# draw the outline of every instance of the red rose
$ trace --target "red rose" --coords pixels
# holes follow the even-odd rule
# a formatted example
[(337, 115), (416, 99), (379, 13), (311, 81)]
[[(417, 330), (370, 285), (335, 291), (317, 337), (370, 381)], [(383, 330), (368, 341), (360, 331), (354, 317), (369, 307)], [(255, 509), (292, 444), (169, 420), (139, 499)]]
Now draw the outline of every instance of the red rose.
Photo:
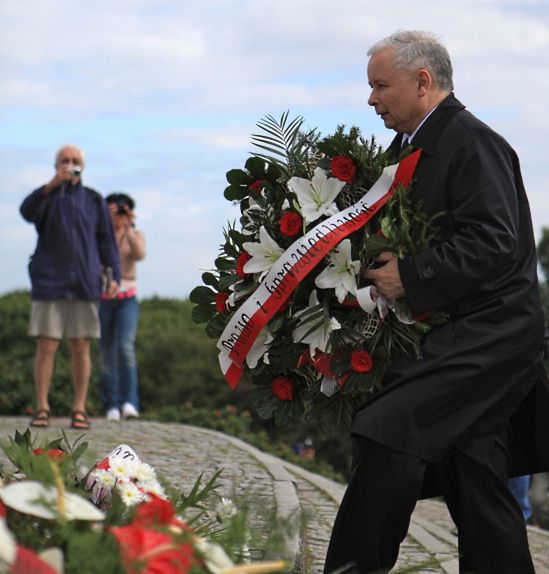
[(349, 183), (354, 179), (356, 172), (356, 167), (352, 159), (347, 156), (338, 155), (332, 158), (330, 164), (330, 168), (334, 176), (342, 181)]
[(166, 533), (143, 527), (139, 524), (133, 523), (125, 526), (111, 527), (111, 531), (117, 539), (126, 571), (130, 574), (159, 574), (176, 574), (187, 573), (191, 569), (193, 560), (193, 550), (191, 545), (187, 543), (174, 541), (171, 536)]
[[(66, 454), (63, 450), (54, 448), (49, 448), (47, 451), (47, 455), (49, 459), (53, 459), (62, 457)], [(40, 455), (45, 451), (41, 448), (36, 448), (33, 452), (36, 456)]]
[(354, 371), (359, 372), (369, 372), (373, 367), (373, 360), (369, 352), (364, 350), (362, 351), (353, 351), (351, 358), (351, 366)]
[(238, 257), (236, 261), (236, 272), (239, 277), (244, 278), (249, 275), (249, 274), (244, 271), (244, 265), (251, 259), (251, 255), (247, 252), (243, 251)]
[(271, 385), (273, 393), (281, 400), (284, 401), (292, 400), (294, 387), (292, 381), (288, 377), (282, 376), (278, 376), (273, 380)]
[(342, 387), (350, 374), (346, 373), (339, 375), (334, 374), (331, 369), (331, 364), (332, 358), (338, 360), (341, 356), (341, 352), (337, 352), (334, 356), (330, 353), (324, 353), (320, 351), (317, 351), (312, 359), (312, 363), (315, 369), (321, 374), (336, 380), (340, 387)]
[(301, 216), (297, 213), (293, 211), (285, 211), (279, 221), (279, 226), (282, 234), (289, 237), (294, 237), (301, 231), (302, 227), (302, 220)]
[(219, 292), (216, 294), (215, 303), (215, 307), (218, 312), (222, 314), (227, 313), (227, 309), (226, 304), (227, 301), (229, 296), (228, 293), (224, 292)]
[(254, 194), (259, 195), (267, 182), (266, 180), (259, 180), (259, 179), (249, 185), (249, 190), (253, 192)]

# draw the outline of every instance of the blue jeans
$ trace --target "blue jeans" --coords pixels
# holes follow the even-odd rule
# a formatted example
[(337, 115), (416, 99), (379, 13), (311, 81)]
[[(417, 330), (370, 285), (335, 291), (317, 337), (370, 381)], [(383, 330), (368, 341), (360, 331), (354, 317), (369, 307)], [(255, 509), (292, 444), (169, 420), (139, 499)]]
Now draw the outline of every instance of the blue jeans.
[(100, 349), (100, 377), (99, 394), (105, 410), (121, 407), (126, 402), (130, 403), (139, 411), (138, 382), (135, 349), (135, 343), (139, 314), (139, 307), (136, 296), (125, 299), (101, 300), (99, 314), (101, 328)]
[(508, 484), (509, 488), (519, 503), (525, 520), (528, 520), (532, 514), (532, 509), (529, 497), (530, 475), (520, 476), (509, 479)]

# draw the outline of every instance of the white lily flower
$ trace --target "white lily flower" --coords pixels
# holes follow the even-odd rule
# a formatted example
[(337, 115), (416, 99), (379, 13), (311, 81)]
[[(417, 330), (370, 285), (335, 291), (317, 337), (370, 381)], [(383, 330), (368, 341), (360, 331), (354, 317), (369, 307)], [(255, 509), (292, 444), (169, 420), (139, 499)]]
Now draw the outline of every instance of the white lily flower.
[(319, 274), (315, 280), (316, 286), (323, 289), (335, 288), (335, 293), (339, 303), (343, 303), (347, 293), (356, 294), (356, 276), (360, 269), (360, 261), (352, 261), (351, 250), (351, 241), (345, 238), (335, 249), (330, 252), (328, 256), (329, 262), (325, 269)]
[(303, 216), (308, 224), (312, 222), (324, 215), (333, 215), (339, 212), (334, 201), (346, 183), (336, 178), (327, 178), (326, 171), (320, 168), (316, 168), (312, 180), (302, 179), (304, 178), (292, 177), (288, 182), (288, 188), (296, 194)]
[[(323, 352), (327, 351), (329, 344), (329, 339), (332, 332), (341, 328), (341, 324), (334, 317), (326, 317), (323, 321), (317, 328), (308, 334), (312, 326), (309, 317), (305, 317), (293, 332), (293, 341), (309, 344), (311, 358), (319, 350)], [(309, 307), (303, 313), (312, 307), (318, 305), (318, 298), (315, 289), (310, 293), (309, 302)]]
[(243, 244), (244, 249), (253, 257), (244, 265), (243, 269), (245, 273), (256, 273), (270, 270), (272, 266), (280, 257), (284, 251), (269, 235), (262, 225), (259, 231), (259, 242), (247, 242)]
[(273, 337), (269, 331), (265, 328), (260, 331), (260, 332), (255, 340), (246, 357), (247, 366), (252, 369), (256, 367), (259, 361), (265, 354), (268, 350), (269, 346), (273, 339)]

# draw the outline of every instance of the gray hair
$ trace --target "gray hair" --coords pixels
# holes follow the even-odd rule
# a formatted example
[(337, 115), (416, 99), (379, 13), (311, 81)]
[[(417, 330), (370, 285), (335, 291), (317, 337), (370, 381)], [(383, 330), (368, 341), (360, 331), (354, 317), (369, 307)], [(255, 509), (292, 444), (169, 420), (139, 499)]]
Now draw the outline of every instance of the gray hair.
[(454, 90), (452, 77), (453, 73), (451, 61), (448, 51), (434, 35), (428, 32), (418, 31), (397, 31), (373, 45), (368, 51), (367, 55), (371, 56), (380, 51), (388, 48), (395, 49), (393, 64), (395, 68), (415, 70), (421, 68), (425, 68), (430, 72), (437, 87), (444, 91), (450, 92)]
[(85, 161), (84, 154), (84, 153), (81, 148), (75, 145), (71, 144), (65, 144), (58, 149), (55, 156), (55, 165), (57, 165), (59, 161), (59, 159), (62, 153), (63, 152), (68, 149), (72, 149), (77, 151), (81, 157), (83, 165)]

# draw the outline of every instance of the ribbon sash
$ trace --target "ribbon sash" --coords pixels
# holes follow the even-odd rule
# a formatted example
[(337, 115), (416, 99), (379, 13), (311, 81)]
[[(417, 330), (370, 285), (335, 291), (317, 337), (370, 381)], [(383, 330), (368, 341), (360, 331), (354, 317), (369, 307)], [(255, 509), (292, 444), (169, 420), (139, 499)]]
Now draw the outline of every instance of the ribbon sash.
[(296, 287), (337, 244), (348, 235), (364, 226), (387, 201), (399, 185), (409, 186), (421, 150), (417, 150), (396, 164), (386, 167), (380, 177), (366, 194), (354, 205), (321, 222), (293, 243), (272, 266), (256, 290), (235, 312), (217, 342), (220, 366), (229, 385), (234, 389), (243, 373), (245, 359), (258, 334), (288, 298)]

